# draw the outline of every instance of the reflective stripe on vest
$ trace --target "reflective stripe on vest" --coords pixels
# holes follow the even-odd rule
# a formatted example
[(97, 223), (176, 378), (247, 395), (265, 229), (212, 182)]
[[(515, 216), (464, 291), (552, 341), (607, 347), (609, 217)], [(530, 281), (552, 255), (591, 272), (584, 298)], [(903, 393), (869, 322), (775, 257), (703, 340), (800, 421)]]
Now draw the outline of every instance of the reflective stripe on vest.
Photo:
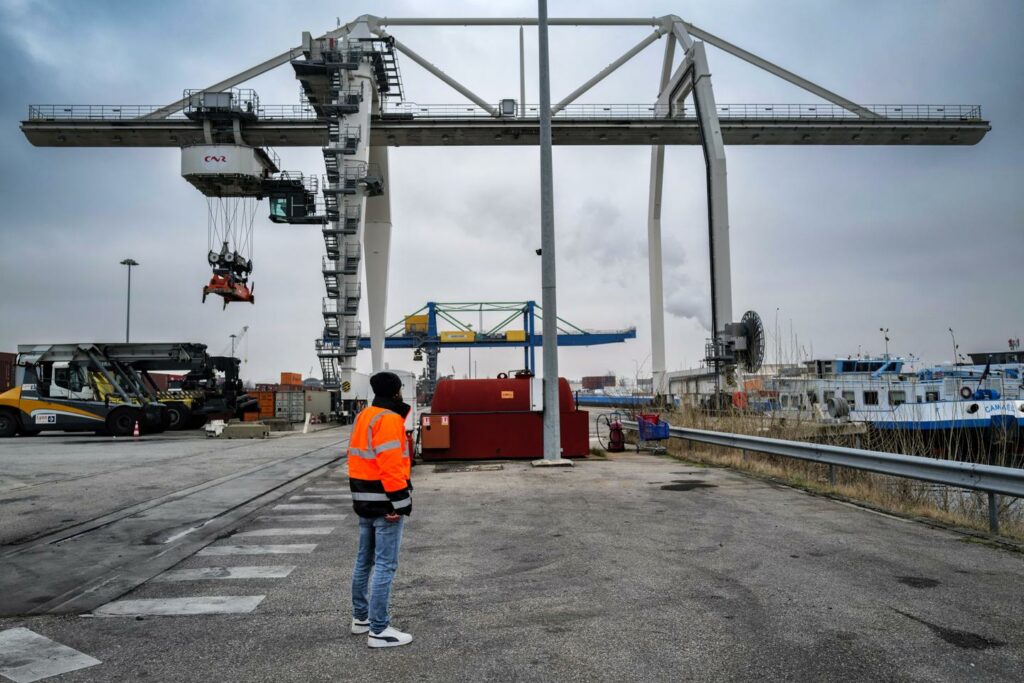
[(352, 492), (352, 499), (355, 501), (389, 501), (388, 495), (385, 493), (374, 493)]

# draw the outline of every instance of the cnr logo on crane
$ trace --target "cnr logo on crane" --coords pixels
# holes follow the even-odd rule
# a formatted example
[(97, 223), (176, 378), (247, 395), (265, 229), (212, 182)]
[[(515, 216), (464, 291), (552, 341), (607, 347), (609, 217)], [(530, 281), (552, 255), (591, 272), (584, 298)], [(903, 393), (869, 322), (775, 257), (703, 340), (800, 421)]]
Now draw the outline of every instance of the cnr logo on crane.
[(226, 155), (208, 155), (204, 157), (204, 162), (217, 162), (226, 163), (227, 159)]

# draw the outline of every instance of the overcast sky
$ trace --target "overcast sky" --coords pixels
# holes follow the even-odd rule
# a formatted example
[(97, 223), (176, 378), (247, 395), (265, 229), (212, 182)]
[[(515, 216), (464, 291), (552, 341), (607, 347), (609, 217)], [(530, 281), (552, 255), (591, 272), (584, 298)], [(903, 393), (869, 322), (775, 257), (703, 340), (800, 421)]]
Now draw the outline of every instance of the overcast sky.
[[(1024, 336), (1024, 188), (1020, 179), (1024, 153), (1024, 4), (1015, 0), (804, 2), (551, 2), (551, 16), (654, 16), (673, 13), (859, 103), (980, 104), (994, 129), (973, 147), (730, 147), (728, 157), (734, 311), (758, 310), (771, 334), (780, 329), (782, 358), (792, 358), (792, 340), (817, 356), (883, 351), (881, 327), (890, 328), (890, 352), (941, 362), (951, 358), (950, 326), (964, 352), (1003, 349), (1010, 336)], [(32, 103), (162, 104), (251, 66), (299, 42), (303, 30), (319, 33), (363, 13), (391, 16), (529, 16), (537, 11), (533, 2), (315, 2), (202, 1), (0, 0), (0, 199), (0, 351), (25, 343), (120, 339), (124, 332), (125, 256), (143, 264), (133, 272), (133, 341), (204, 341), (217, 353), (247, 324), (245, 375), (257, 381), (274, 379), (279, 371), (307, 372), (317, 363), (312, 343), (322, 327), (322, 239), (316, 226), (273, 226), (260, 211), (255, 238), (256, 305), (199, 303), (207, 279), (205, 199), (181, 177), (177, 149), (51, 149), (31, 147), (17, 128)], [(388, 320), (396, 321), (430, 301), (540, 300), (538, 149), (523, 147), (390, 149), (393, 234)], [(649, 147), (556, 147), (554, 156), (560, 314), (578, 326), (603, 329), (637, 326), (639, 338), (623, 345), (561, 351), (562, 375), (650, 373), (646, 229)], [(710, 314), (703, 160), (697, 147), (668, 149), (663, 225), (669, 369), (692, 367), (701, 358)], [(517, 28), (393, 28), (393, 34), (489, 101), (518, 95)], [(649, 33), (649, 28), (552, 28), (552, 97), (555, 102)], [(710, 47), (715, 98), (721, 103), (809, 103), (815, 97)], [(579, 100), (592, 103), (649, 103), (655, 95), (664, 38)], [(462, 97), (401, 56), (406, 101), (457, 104)], [(283, 67), (251, 82), (265, 104), (297, 102), (299, 87), (290, 68)], [(481, 376), (521, 365), (521, 353), (483, 350), (475, 355)], [(320, 150), (278, 149), (286, 168), (322, 174)], [(536, 32), (527, 28), (527, 100), (537, 102)], [(441, 372), (466, 373), (468, 353), (442, 352)], [(390, 366), (420, 371), (407, 350), (387, 353)], [(362, 353), (359, 368), (369, 370), (369, 353)]]

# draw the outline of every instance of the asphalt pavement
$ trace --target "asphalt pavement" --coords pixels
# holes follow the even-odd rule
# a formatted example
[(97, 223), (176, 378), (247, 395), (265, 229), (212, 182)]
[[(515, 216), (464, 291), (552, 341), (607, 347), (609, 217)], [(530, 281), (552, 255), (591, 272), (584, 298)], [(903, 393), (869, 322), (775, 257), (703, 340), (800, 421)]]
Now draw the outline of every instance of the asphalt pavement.
[(537, 470), (522, 462), (478, 466), (423, 464), (414, 469), (414, 513), (406, 531), (393, 597), (394, 625), (415, 635), (411, 646), (369, 651), (364, 638), (348, 635), (350, 573), (357, 535), (343, 469), (336, 467), (263, 505), (221, 532), (203, 550), (87, 615), (0, 619), (0, 674), (4, 674), (4, 635), (17, 644), (21, 667), (31, 666), (33, 653), (69, 648), (66, 658), (50, 655), (51, 668), (68, 661), (61, 681), (405, 681), (838, 680), (1016, 680), (1024, 668), (1024, 556), (958, 535), (723, 470), (697, 467), (663, 457), (632, 454), (580, 462), (572, 469)]

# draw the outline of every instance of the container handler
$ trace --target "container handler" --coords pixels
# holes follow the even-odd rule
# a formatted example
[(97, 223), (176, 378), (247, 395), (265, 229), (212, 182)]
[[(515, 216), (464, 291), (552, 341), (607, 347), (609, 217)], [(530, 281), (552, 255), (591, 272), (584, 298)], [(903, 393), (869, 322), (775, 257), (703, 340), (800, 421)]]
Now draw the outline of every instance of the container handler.
[(107, 353), (104, 344), (59, 344), (55, 345), (19, 345), (15, 387), (0, 395), (0, 437), (33, 436), (43, 431), (93, 431), (99, 434), (127, 437), (132, 434), (137, 423), (142, 433), (157, 433), (167, 429), (169, 418), (167, 407), (155, 399), (144, 386), (138, 374)]
[[(256, 399), (248, 395), (239, 376), (240, 360), (230, 356), (212, 356), (208, 354), (206, 345), (193, 343), (108, 344), (108, 353), (141, 376), (156, 399), (167, 406), (169, 414), (169, 430), (200, 428), (209, 419), (227, 419), (239, 418), (244, 410), (256, 404)], [(150, 372), (168, 372), (185, 373), (183, 378), (162, 391), (151, 377)]]

